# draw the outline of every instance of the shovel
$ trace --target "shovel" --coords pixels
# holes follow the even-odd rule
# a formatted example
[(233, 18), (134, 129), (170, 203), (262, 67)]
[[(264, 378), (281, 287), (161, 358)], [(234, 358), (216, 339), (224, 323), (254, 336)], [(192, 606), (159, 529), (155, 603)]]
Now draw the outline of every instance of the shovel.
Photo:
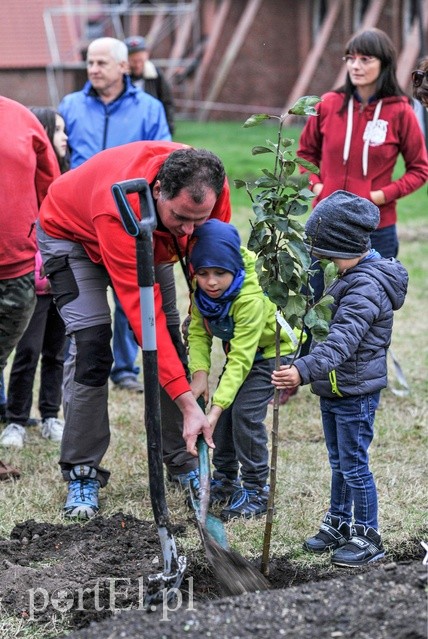
[[(160, 401), (157, 356), (154, 297), (153, 287), (155, 282), (152, 233), (156, 226), (156, 216), (149, 186), (145, 179), (135, 179), (112, 184), (112, 193), (126, 232), (136, 238), (137, 276), (140, 293), (140, 300), (142, 331), (142, 353), (145, 394), (145, 424), (147, 439), (149, 485), (152, 508), (160, 540), (164, 563), (164, 572), (149, 576), (144, 603), (147, 608), (174, 597), (181, 584), (187, 564), (186, 557), (178, 556), (175, 541), (171, 531), (165, 493), (163, 469)], [(139, 193), (141, 220), (136, 219), (126, 195), (130, 193)]]
[[(270, 585), (261, 572), (254, 567), (243, 557), (235, 551), (229, 548), (223, 522), (218, 518), (208, 512), (210, 497), (210, 487), (211, 481), (209, 455), (208, 447), (202, 435), (198, 435), (197, 445), (199, 464), (199, 501), (190, 486), (190, 499), (195, 512), (198, 529), (207, 558), (220, 585), (223, 595), (230, 596), (268, 589)], [(202, 397), (198, 401), (202, 408)]]

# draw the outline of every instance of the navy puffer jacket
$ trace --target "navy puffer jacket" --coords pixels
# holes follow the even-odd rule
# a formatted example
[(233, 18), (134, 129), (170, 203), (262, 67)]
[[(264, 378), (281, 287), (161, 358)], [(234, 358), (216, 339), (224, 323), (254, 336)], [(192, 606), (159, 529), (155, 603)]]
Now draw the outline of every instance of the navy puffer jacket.
[(387, 371), (386, 354), (390, 344), (393, 324), (393, 311), (398, 309), (403, 305), (407, 289), (408, 275), (401, 263), (393, 258), (387, 259), (366, 259), (335, 280), (327, 292), (334, 297), (329, 334), (324, 342), (314, 343), (310, 353), (294, 362), (300, 373), (303, 384), (311, 383), (313, 392), (318, 395), (329, 398), (362, 395), (375, 392), (387, 386)]

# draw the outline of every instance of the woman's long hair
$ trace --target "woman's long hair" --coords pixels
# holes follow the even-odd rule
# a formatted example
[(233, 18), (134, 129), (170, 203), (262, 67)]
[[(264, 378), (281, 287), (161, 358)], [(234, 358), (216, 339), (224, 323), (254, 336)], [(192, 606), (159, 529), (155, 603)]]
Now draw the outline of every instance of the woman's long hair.
[[(359, 54), (369, 56), (374, 56), (380, 60), (381, 64), (381, 70), (377, 80), (375, 94), (377, 99), (393, 96), (405, 96), (407, 95), (399, 86), (396, 74), (397, 66), (397, 57), (395, 48), (391, 40), (387, 34), (381, 30), (376, 28), (372, 28), (361, 32), (352, 37), (348, 42), (345, 49), (345, 55), (352, 54), (350, 55)], [(344, 105), (341, 109), (345, 109), (349, 101), (354, 94), (355, 88), (350, 79), (349, 73), (347, 73), (345, 84), (335, 91), (339, 93), (345, 93)]]
[(53, 149), (57, 158), (61, 173), (64, 173), (69, 170), (69, 160), (67, 155), (62, 158), (58, 155), (57, 151), (54, 145), (54, 137), (56, 125), (56, 115), (62, 116), (53, 109), (48, 107), (30, 107), (30, 111), (36, 116), (43, 126), (51, 143)]

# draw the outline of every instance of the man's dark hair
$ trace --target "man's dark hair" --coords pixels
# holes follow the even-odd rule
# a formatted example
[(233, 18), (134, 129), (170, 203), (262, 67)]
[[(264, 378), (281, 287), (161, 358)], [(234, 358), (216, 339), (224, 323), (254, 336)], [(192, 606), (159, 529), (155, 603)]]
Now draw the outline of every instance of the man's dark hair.
[(204, 201), (207, 189), (212, 189), (218, 198), (224, 185), (225, 177), (225, 170), (222, 162), (216, 155), (205, 149), (186, 148), (177, 150), (171, 153), (162, 166), (156, 178), (161, 182), (161, 191), (164, 198), (168, 200), (176, 197), (183, 188), (187, 189), (195, 203), (200, 203)]

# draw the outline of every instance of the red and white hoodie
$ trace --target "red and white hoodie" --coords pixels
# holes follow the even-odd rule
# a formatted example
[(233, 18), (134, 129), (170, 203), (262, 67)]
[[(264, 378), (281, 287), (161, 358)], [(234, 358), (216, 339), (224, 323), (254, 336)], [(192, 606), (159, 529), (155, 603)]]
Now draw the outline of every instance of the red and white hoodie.
[[(313, 205), (337, 190), (345, 190), (370, 199), (370, 191), (382, 190), (387, 202), (380, 207), (380, 228), (394, 225), (397, 219), (396, 200), (409, 194), (421, 187), (428, 179), (428, 160), (423, 133), (408, 98), (404, 96), (394, 96), (372, 101), (363, 108), (360, 102), (354, 98), (350, 100), (348, 107), (341, 111), (344, 101), (344, 93), (327, 92), (317, 106), (318, 116), (309, 117), (301, 135), (297, 155), (315, 164), (320, 170), (320, 175), (310, 174), (310, 184), (322, 183), (324, 187), (320, 195), (314, 199)], [(393, 180), (393, 171), (400, 153), (404, 157), (405, 173)]]

